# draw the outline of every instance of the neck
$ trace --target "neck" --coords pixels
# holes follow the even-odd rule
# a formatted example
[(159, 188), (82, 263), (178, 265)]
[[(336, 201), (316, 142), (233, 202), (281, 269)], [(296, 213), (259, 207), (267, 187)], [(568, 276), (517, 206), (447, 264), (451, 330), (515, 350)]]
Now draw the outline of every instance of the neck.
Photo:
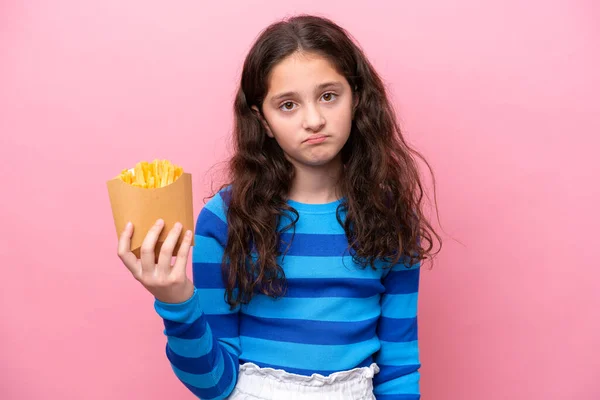
[(303, 203), (316, 204), (320, 204), (332, 202), (338, 200), (341, 196), (339, 184), (343, 169), (340, 156), (326, 165), (320, 166), (297, 165), (294, 162), (295, 173), (290, 192), (288, 197), (292, 200)]

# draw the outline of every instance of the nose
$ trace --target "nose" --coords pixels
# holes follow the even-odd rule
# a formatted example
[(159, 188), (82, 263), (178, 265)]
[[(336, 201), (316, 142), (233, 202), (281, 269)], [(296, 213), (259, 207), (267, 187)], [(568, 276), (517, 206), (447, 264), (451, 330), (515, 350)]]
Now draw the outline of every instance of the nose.
[(321, 130), (325, 123), (325, 119), (322, 114), (321, 111), (317, 105), (312, 104), (305, 107), (305, 111), (303, 123), (303, 129), (310, 130), (314, 132)]

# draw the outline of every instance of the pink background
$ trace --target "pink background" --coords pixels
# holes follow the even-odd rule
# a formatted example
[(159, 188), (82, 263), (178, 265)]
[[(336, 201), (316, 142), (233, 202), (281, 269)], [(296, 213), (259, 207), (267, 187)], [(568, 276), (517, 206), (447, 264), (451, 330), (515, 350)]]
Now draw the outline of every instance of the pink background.
[(597, 238), (599, 191), (600, 8), (592, 1), (368, 1), (369, 10), (348, 1), (302, 1), (302, 8), (283, 1), (6, 1), (0, 2), (0, 151), (2, 163), (1, 232), (2, 287), (0, 291), (0, 399), (192, 399), (192, 395), (176, 380), (164, 354), (165, 338), (150, 295), (133, 279), (116, 256), (117, 242), (105, 182), (140, 159), (169, 158), (193, 174), (196, 216), (217, 170), (209, 168), (227, 157), (233, 95), (244, 56), (259, 31), (278, 18), (298, 12), (314, 12), (334, 18), (357, 38), (387, 83), (407, 137), (430, 160), (436, 172), (444, 248), (433, 270), (423, 273), (420, 306), (423, 398), (428, 400), (600, 399), (600, 267)]

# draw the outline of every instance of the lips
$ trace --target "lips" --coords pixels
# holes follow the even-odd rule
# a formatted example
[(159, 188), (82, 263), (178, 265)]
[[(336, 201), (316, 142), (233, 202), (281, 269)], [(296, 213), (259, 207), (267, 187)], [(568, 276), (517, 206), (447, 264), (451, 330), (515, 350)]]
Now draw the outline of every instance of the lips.
[(304, 142), (311, 141), (319, 139), (322, 139), (327, 137), (327, 135), (319, 134), (314, 134), (305, 139)]

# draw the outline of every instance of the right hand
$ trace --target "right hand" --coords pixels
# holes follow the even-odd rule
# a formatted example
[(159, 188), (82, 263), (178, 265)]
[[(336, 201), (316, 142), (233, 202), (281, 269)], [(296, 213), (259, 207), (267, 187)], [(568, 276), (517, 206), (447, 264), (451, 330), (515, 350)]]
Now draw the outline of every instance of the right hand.
[(158, 300), (167, 303), (181, 303), (190, 299), (194, 292), (194, 284), (187, 278), (186, 267), (191, 245), (193, 233), (189, 231), (182, 241), (175, 263), (171, 265), (174, 248), (182, 231), (182, 226), (179, 222), (172, 228), (161, 247), (157, 263), (155, 256), (155, 247), (159, 236), (164, 226), (164, 222), (160, 218), (148, 232), (142, 244), (140, 252), (140, 260), (131, 251), (131, 239), (134, 228), (132, 224), (126, 227), (120, 236), (118, 244), (118, 256), (134, 277), (138, 281)]

